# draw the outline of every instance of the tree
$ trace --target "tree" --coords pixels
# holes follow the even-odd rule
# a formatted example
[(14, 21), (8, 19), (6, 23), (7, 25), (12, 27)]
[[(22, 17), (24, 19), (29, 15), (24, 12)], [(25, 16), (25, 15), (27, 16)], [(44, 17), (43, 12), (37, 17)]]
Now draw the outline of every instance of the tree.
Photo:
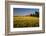
[(35, 11), (35, 16), (39, 17), (39, 12)]
[(32, 16), (32, 14), (29, 15)]

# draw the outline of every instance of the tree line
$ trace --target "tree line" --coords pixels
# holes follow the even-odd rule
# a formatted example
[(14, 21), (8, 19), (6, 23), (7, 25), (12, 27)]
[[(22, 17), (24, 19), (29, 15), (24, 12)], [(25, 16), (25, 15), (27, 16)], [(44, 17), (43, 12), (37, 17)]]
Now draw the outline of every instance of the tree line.
[(39, 12), (35, 11), (35, 15), (34, 13), (29, 15), (30, 16), (39, 17)]
[[(27, 16), (39, 17), (39, 12), (35, 11), (35, 15), (34, 12), (32, 15), (32, 13), (28, 15), (24, 15)], [(16, 17), (18, 17), (17, 15)], [(15, 17), (15, 16), (14, 15), (14, 17)], [(24, 16), (23, 15), (23, 17), (24, 17)]]

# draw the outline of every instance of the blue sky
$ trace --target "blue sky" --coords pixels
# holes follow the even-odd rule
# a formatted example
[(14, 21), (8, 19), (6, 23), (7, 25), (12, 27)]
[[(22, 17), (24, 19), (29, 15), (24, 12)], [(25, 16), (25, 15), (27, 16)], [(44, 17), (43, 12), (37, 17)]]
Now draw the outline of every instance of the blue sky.
[(34, 14), (36, 13), (34, 12), (37, 11), (39, 12), (39, 9), (29, 8), (13, 8), (13, 16), (23, 16), (27, 15), (35, 13)]

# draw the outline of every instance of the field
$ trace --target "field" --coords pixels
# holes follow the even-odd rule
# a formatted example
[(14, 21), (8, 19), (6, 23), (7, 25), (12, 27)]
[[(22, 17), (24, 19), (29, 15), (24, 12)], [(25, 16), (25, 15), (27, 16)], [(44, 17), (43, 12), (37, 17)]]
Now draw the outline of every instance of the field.
[(28, 16), (14, 16), (13, 20), (15, 20), (13, 22), (14, 26), (13, 24), (14, 28), (25, 27), (39, 27), (39, 18), (38, 17)]

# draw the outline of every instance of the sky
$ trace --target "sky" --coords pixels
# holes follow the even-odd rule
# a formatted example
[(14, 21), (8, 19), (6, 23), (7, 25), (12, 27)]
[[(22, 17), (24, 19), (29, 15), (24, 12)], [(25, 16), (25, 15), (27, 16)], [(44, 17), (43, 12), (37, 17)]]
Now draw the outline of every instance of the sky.
[(13, 8), (13, 16), (23, 16), (27, 15), (32, 14), (34, 13), (35, 15), (35, 11), (39, 12), (39, 9), (29, 8)]

